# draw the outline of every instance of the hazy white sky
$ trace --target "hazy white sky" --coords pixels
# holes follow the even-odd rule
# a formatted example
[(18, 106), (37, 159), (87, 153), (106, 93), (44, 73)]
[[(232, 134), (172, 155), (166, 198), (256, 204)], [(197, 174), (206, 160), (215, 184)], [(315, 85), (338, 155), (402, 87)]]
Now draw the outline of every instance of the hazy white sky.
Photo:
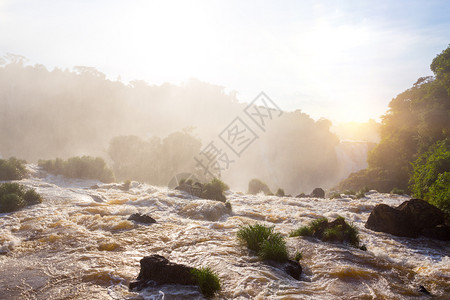
[(444, 1), (205, 1), (128, 1), (0, 0), (0, 55), (12, 53), (26, 56), (31, 64), (41, 63), (51, 70), (55, 67), (68, 68), (79, 65), (95, 67), (113, 80), (120, 75), (123, 81), (141, 79), (153, 84), (185, 82), (192, 77), (237, 91), (239, 100), (249, 102), (261, 91), (265, 91), (284, 110), (300, 109), (315, 118), (324, 117), (339, 121), (355, 120), (360, 121), (378, 117), (386, 111), (389, 101), (399, 93), (410, 87), (421, 76), (431, 75), (429, 68), (432, 59), (450, 44), (450, 1)]

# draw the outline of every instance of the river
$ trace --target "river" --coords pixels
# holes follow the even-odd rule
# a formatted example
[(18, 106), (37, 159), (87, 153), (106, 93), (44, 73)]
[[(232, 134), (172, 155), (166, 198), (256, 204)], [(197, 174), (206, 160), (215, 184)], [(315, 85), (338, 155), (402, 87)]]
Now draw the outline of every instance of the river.
[[(339, 199), (295, 198), (245, 194), (231, 191), (227, 192), (228, 201), (232, 204), (232, 214), (219, 202), (195, 199), (182, 192), (135, 182), (128, 191), (123, 191), (120, 184), (102, 184), (95, 181), (70, 179), (46, 174), (33, 165), (28, 165), (33, 175), (18, 182), (36, 189), (44, 198), (43, 203), (12, 213), (0, 214), (0, 299), (203, 299), (197, 288), (188, 286), (153, 286), (138, 293), (129, 291), (127, 285), (139, 274), (139, 259), (150, 254), (160, 254), (172, 261), (196, 267), (210, 266), (221, 278), (222, 290), (217, 299), (419, 299), (428, 297), (417, 290), (421, 284), (438, 299), (446, 299), (450, 293), (450, 243), (422, 238), (415, 239), (395, 237), (388, 234), (374, 232), (363, 227), (369, 214), (376, 204), (399, 205), (409, 197), (372, 192), (362, 199), (343, 198)], [(279, 270), (258, 261), (235, 237), (240, 226), (257, 222), (272, 226), (286, 237), (288, 249), (292, 255), (297, 251), (304, 253), (301, 262), (304, 271), (299, 282)], [(288, 237), (289, 232), (323, 215), (333, 220), (339, 214), (359, 228), (361, 242), (367, 246), (366, 252), (345, 245), (325, 243), (312, 238)], [(140, 225), (126, 219), (135, 212), (150, 214), (158, 222), (151, 225)]]

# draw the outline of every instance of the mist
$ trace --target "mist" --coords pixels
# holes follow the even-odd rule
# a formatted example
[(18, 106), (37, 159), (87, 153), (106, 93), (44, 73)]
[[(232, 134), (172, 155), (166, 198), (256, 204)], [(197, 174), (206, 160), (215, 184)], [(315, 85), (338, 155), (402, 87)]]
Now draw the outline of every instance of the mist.
[[(246, 192), (249, 179), (258, 178), (266, 182), (273, 191), (281, 187), (289, 194), (310, 193), (314, 187), (332, 188), (352, 172), (365, 167), (365, 155), (368, 149), (366, 144), (358, 144), (345, 148), (336, 134), (330, 131), (332, 123), (325, 119), (314, 120), (307, 114), (299, 110), (291, 112), (281, 111), (261, 130), (245, 116), (244, 111), (249, 104), (239, 102), (235, 92), (226, 92), (224, 87), (192, 79), (181, 85), (167, 83), (160, 85), (150, 85), (143, 81), (133, 81), (128, 84), (107, 79), (105, 75), (92, 67), (80, 66), (64, 70), (57, 68), (51, 71), (40, 65), (28, 66), (22, 56), (10, 55), (5, 57), (0, 68), (0, 155), (5, 158), (12, 156), (34, 162), (41, 159), (66, 158), (73, 156), (89, 155), (102, 157), (113, 167), (117, 180), (138, 180), (157, 185), (166, 185), (175, 174), (194, 171), (198, 165), (194, 159), (211, 142), (220, 142), (220, 136), (235, 118), (240, 117), (255, 133), (255, 140), (238, 155), (234, 155), (227, 146), (222, 144), (223, 151), (227, 151), (232, 161), (221, 173), (221, 178), (233, 189)], [(374, 141), (376, 134), (372, 131), (368, 140)], [(351, 131), (341, 129), (341, 135)]]

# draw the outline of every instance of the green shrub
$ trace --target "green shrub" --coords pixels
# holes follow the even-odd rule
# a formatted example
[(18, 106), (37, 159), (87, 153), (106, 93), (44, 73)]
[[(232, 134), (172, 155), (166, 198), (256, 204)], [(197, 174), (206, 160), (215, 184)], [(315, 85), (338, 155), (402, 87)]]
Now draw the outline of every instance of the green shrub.
[(294, 260), (298, 261), (301, 260), (302, 260), (303, 256), (302, 252), (298, 251), (297, 250), (294, 256)]
[(215, 178), (208, 183), (204, 185), (203, 184), (203, 188), (202, 195), (203, 193), (203, 198), (220, 201), (224, 202), (226, 201), (226, 197), (223, 193), (230, 188), (227, 185), (219, 179)]
[(26, 162), (25, 160), (19, 160), (13, 157), (12, 157), (7, 160), (1, 159), (0, 160), (0, 180), (19, 180), (25, 177), (28, 173), (25, 166)]
[(390, 194), (394, 194), (401, 195), (405, 194), (405, 191), (403, 189), (397, 188), (396, 187), (392, 189), (390, 193)]
[(353, 190), (346, 190), (342, 193), (345, 195), (354, 195), (357, 193)]
[(272, 194), (267, 184), (258, 179), (251, 179), (248, 185), (248, 193), (251, 194), (257, 194), (262, 191), (264, 194), (269, 195), (267, 194)]
[(38, 204), (42, 202), (42, 198), (41, 197), (35, 190), (31, 189), (29, 190), (27, 190), (23, 196), (23, 198), (27, 204), (28, 205)]
[(289, 259), (285, 241), (283, 237), (282, 237), (280, 233), (272, 233), (262, 244), (260, 249), (258, 255), (262, 260), (266, 260), (285, 261)]
[(279, 188), (276, 193), (276, 196), (280, 197), (284, 197), (285, 195), (285, 193), (283, 189)]
[(237, 234), (238, 239), (245, 243), (249, 249), (255, 251), (259, 257), (263, 260), (267, 260), (284, 261), (288, 260), (288, 253), (285, 241), (282, 235), (273, 231), (274, 227), (269, 227), (259, 224), (249, 225), (245, 227), (241, 227)]
[(450, 217), (450, 172), (445, 172), (440, 174), (439, 174), (435, 182), (431, 186), (427, 195), (427, 198), (430, 199), (429, 202), (442, 210)]
[(347, 242), (353, 246), (358, 247), (359, 243), (358, 231), (356, 227), (352, 224), (348, 224), (342, 216), (338, 216), (336, 220), (332, 222), (328, 222), (327, 218), (321, 218), (311, 221), (308, 226), (303, 226), (292, 232), (290, 234), (291, 237), (300, 236), (312, 236), (320, 239), (323, 241), (328, 241)]
[(291, 232), (290, 235), (291, 237), (302, 236), (314, 236), (315, 233), (321, 228), (323, 223), (328, 223), (328, 219), (324, 217), (311, 221), (309, 225), (307, 226), (302, 226), (296, 230)]
[(0, 212), (10, 212), (18, 210), (28, 205), (38, 204), (42, 202), (41, 196), (33, 190), (27, 190), (21, 185), (17, 183), (4, 183), (0, 185)]
[(312, 236), (313, 234), (313, 232), (310, 226), (302, 226), (295, 230), (290, 233), (290, 237), (303, 236)]
[(332, 199), (341, 198), (341, 193), (337, 192), (334, 192), (330, 194), (329, 199)]
[(84, 157), (72, 157), (65, 161), (59, 158), (52, 160), (39, 160), (38, 165), (47, 172), (72, 178), (89, 179), (96, 179), (106, 183), (113, 182), (115, 179), (112, 170), (108, 168), (105, 162), (102, 158), (98, 157), (82, 156)]
[(413, 192), (415, 197), (426, 200), (449, 214), (450, 200), (449, 186), (450, 182), (448, 173), (450, 172), (450, 140), (442, 140), (430, 147), (429, 150), (419, 157), (413, 164), (413, 168), (414, 172), (410, 182), (411, 184), (411, 189)]
[(0, 198), (0, 212), (10, 212), (18, 210), (25, 206), (25, 202), (23, 198), (16, 194), (6, 194)]
[(269, 238), (269, 236), (273, 234), (274, 227), (269, 227), (259, 224), (250, 225), (240, 228), (237, 234), (238, 239), (246, 243), (247, 247), (251, 250), (256, 252), (260, 252), (259, 251), (263, 242)]
[(217, 275), (213, 273), (209, 267), (204, 267), (197, 269), (196, 268), (192, 269), (191, 273), (200, 290), (205, 297), (213, 297), (215, 293), (221, 290), (220, 280)]

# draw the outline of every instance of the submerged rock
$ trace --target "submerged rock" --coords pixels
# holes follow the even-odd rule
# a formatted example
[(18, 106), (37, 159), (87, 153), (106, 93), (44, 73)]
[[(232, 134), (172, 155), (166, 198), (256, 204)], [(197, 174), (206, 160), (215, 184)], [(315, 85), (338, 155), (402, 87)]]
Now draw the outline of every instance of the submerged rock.
[(150, 216), (146, 214), (133, 213), (128, 219), (129, 220), (130, 220), (141, 223), (148, 224), (156, 223), (156, 220), (154, 219)]
[(154, 254), (154, 255), (147, 256), (140, 260), (140, 271), (136, 281), (130, 282), (129, 287), (132, 290), (139, 290), (144, 288), (153, 281), (159, 284), (169, 284), (192, 285), (196, 284), (191, 274), (193, 268), (180, 264), (172, 263), (163, 256)]
[(444, 224), (445, 220), (445, 214), (438, 208), (434, 206), (423, 200), (417, 199), (413, 199), (404, 202), (397, 207), (408, 219), (410, 221), (411, 225), (418, 229), (431, 228), (440, 224)]
[(420, 235), (424, 235), (431, 238), (435, 238), (445, 240), (449, 240), (449, 231), (448, 227), (444, 225), (445, 219), (444, 213), (436, 207), (423, 200), (417, 199), (411, 199), (394, 208), (384, 204), (377, 205), (370, 214), (365, 226), (367, 228), (375, 231), (389, 233), (397, 236), (410, 237), (416, 238)]
[(289, 260), (282, 262), (275, 261), (271, 260), (265, 261), (265, 262), (272, 266), (282, 270), (292, 277), (297, 280), (301, 280), (300, 279), (302, 272), (302, 268), (299, 262), (294, 260)]

